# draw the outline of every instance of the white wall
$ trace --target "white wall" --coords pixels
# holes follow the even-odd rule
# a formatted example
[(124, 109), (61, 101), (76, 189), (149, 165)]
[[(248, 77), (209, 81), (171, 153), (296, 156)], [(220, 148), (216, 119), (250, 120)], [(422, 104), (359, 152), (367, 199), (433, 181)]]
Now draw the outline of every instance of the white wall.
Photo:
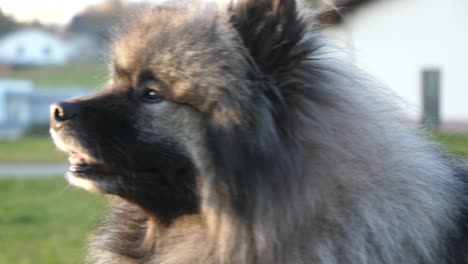
[(27, 29), (9, 34), (0, 40), (0, 62), (11, 64), (40, 65), (64, 64), (67, 61), (68, 53), (65, 43), (55, 36), (47, 32), (35, 29)]
[(442, 74), (441, 87), (441, 116), (443, 121), (468, 122), (468, 0), (376, 0), (376, 1), (365, 4), (346, 16), (344, 22), (326, 30), (326, 34), (344, 48), (349, 51), (352, 58), (360, 67), (371, 74), (383, 84), (392, 89), (418, 111), (413, 114), (414, 119), (419, 118), (422, 98), (421, 70), (426, 69), (439, 68)]

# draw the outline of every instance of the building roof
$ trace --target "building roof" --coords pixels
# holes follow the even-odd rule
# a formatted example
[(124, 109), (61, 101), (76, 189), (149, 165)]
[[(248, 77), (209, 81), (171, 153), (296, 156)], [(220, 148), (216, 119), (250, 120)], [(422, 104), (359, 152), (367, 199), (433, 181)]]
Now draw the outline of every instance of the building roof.
[(336, 6), (340, 7), (350, 7), (358, 5), (363, 3), (367, 1), (365, 0), (335, 0), (334, 2)]
[(343, 20), (343, 15), (368, 2), (370, 2), (373, 0), (334, 0), (333, 3), (334, 6), (326, 10), (326, 11), (319, 15), (318, 19), (323, 23), (328, 24), (334, 24), (339, 23)]

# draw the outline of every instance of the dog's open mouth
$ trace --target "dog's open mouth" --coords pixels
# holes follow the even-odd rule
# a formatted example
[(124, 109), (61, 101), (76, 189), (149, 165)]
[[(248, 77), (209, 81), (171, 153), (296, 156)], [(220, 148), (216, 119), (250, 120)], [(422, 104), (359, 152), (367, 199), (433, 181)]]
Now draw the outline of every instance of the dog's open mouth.
[(73, 173), (74, 175), (83, 177), (87, 174), (106, 174), (111, 172), (108, 167), (85, 154), (78, 153), (78, 152), (73, 151), (69, 153), (68, 161), (70, 165), (69, 168), (69, 172)]
[(73, 151), (70, 151), (68, 160), (70, 165), (68, 170), (70, 171), (66, 175), (67, 180), (73, 185), (84, 189), (93, 192), (101, 193), (105, 191), (100, 188), (100, 185), (96, 182), (100, 182), (104, 179), (109, 177), (102, 177), (104, 176), (108, 176), (111, 172), (108, 167), (98, 162), (94, 159), (87, 155)]
[(68, 154), (69, 167), (65, 177), (70, 184), (92, 192), (103, 193), (111, 193), (113, 190), (109, 187), (114, 186), (112, 182), (118, 182), (118, 177), (124, 173), (121, 165), (107, 162), (98, 155), (98, 156), (93, 155), (86, 146), (81, 144), (76, 138), (63, 133), (59, 133), (51, 128), (51, 135), (58, 149)]
[(58, 149), (69, 154), (68, 160), (70, 165), (68, 171), (76, 175), (81, 174), (93, 171), (97, 171), (100, 166), (96, 159), (87, 154), (83, 151), (78, 151), (83, 148), (75, 147), (79, 144), (73, 143), (66, 143), (65, 137), (56, 132), (55, 130), (51, 129), (50, 131), (53, 140)]
[(69, 157), (68, 160), (70, 164), (69, 169), (70, 172), (75, 172), (79, 173), (86, 172), (92, 170), (92, 166), (93, 167), (90, 163), (89, 159), (84, 155), (76, 153), (77, 152), (72, 152)]

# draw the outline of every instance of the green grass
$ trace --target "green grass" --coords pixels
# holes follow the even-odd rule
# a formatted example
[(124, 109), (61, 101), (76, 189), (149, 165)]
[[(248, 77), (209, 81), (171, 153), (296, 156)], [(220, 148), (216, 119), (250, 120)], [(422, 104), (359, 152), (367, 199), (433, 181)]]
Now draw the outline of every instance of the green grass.
[(448, 147), (448, 149), (457, 154), (460, 155), (468, 157), (468, 135), (466, 134), (452, 133), (438, 133), (435, 135), (438, 140)]
[[(53, 144), (51, 139), (47, 137), (27, 137), (22, 139), (14, 141), (0, 141), (0, 163), (17, 163), (26, 162), (30, 163), (47, 162), (66, 162), (66, 155), (63, 153), (57, 150)], [(448, 147), (454, 153), (468, 157), (468, 134), (438, 133), (434, 136)]]
[(107, 67), (105, 64), (93, 63), (95, 64), (90, 63), (86, 64), (70, 64), (61, 66), (41, 67), (37, 68), (21, 69), (5, 72), (0, 72), (0, 78), (27, 79), (33, 81), (34, 85), (38, 87), (45, 87), (50, 88), (68, 86), (77, 86), (82, 87), (97, 88), (101, 87), (106, 80), (107, 76)]
[(66, 155), (63, 153), (57, 150), (52, 141), (49, 137), (28, 137), (13, 141), (0, 141), (0, 163), (17, 163), (26, 162), (30, 163), (47, 162), (66, 162)]
[(103, 196), (95, 195), (73, 188), (68, 188), (64, 178), (48, 178), (44, 179), (0, 179), (0, 263), (23, 264), (75, 264), (82, 263), (85, 253), (86, 242), (97, 228), (104, 211), (105, 200)]

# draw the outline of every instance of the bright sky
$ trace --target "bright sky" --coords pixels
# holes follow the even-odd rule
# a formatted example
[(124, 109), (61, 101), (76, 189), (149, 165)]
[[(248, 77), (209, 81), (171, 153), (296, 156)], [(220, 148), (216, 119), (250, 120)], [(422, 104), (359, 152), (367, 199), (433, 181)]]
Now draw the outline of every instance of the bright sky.
[[(0, 7), (4, 13), (11, 15), (20, 21), (30, 21), (37, 19), (45, 23), (52, 23), (65, 24), (69, 22), (73, 15), (82, 10), (88, 5), (100, 3), (102, 0), (0, 0)], [(128, 0), (126, 1), (138, 2), (142, 2), (142, 0)], [(151, 0), (147, 2), (156, 2), (159, 0)]]

